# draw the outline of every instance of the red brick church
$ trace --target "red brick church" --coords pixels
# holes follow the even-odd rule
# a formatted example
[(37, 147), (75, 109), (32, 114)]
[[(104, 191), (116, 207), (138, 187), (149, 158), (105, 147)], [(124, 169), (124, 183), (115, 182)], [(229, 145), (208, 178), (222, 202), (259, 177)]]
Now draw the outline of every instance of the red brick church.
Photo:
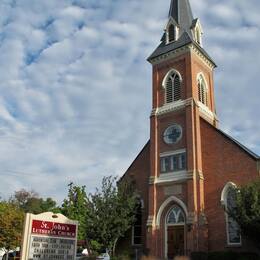
[(250, 245), (240, 234), (239, 226), (225, 212), (226, 206), (233, 207), (233, 188), (247, 183), (260, 177), (260, 158), (244, 146), (218, 128), (218, 118), (216, 114), (213, 76), (216, 65), (212, 59), (203, 47), (203, 30), (199, 19), (194, 19), (190, 5), (189, 0), (171, 0), (169, 18), (160, 44), (148, 59), (153, 68), (152, 105), (150, 120), (150, 139), (124, 175), (124, 178), (131, 178), (134, 182), (140, 195), (140, 210), (138, 220), (132, 229), (131, 242), (134, 248), (139, 248), (158, 258), (171, 258), (175, 255), (181, 253), (187, 254), (194, 251), (250, 250)]

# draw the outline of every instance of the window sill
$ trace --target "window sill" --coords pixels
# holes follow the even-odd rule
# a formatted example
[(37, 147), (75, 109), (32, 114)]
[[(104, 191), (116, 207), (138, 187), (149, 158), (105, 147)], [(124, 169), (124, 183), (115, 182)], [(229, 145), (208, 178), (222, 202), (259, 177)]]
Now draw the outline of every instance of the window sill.
[(160, 174), (160, 177), (155, 180), (155, 184), (161, 184), (171, 182), (177, 182), (182, 180), (191, 179), (193, 178), (193, 173), (191, 173), (185, 170), (186, 171), (180, 171), (176, 172), (166, 173)]
[(163, 115), (163, 114), (171, 112), (185, 108), (190, 102), (191, 104), (191, 99), (186, 99), (188, 100), (180, 100), (170, 103), (164, 104), (163, 106), (153, 109), (151, 115), (157, 115), (155, 116)]

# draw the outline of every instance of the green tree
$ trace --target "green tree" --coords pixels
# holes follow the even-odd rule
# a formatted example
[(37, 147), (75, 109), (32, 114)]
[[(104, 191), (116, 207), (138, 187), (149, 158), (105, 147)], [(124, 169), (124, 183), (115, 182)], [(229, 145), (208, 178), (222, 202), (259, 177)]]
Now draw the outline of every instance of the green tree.
[(44, 199), (39, 197), (39, 196), (36, 192), (32, 191), (27, 191), (23, 189), (19, 191), (16, 191), (14, 195), (10, 200), (10, 202), (15, 204), (19, 206), (19, 208), (23, 210), (24, 212), (29, 213), (38, 214), (49, 211), (56, 213), (59, 211), (56, 205), (56, 202), (51, 198)]
[(251, 240), (256, 242), (256, 246), (260, 247), (259, 243), (260, 225), (260, 179), (236, 190), (236, 208), (232, 211), (234, 212), (228, 211), (229, 215), (236, 220), (240, 227), (243, 235), (247, 237)]
[(19, 246), (21, 245), (22, 234), (24, 217), (24, 213), (17, 205), (7, 202), (0, 202), (0, 248), (4, 248), (8, 250), (8, 251), (14, 249)]
[(92, 246), (95, 245), (97, 249), (103, 250), (108, 249), (114, 255), (116, 244), (119, 238), (124, 236), (126, 232), (132, 225), (135, 220), (136, 200), (136, 196), (132, 189), (132, 186), (127, 182), (120, 181), (116, 186), (116, 178), (109, 176), (111, 177), (104, 177), (102, 181), (102, 186), (100, 190), (97, 189), (95, 193), (89, 195), (89, 205), (87, 213), (87, 236)]
[(68, 217), (68, 218), (79, 221), (78, 239), (81, 240), (85, 240), (87, 231), (86, 224), (87, 216), (88, 202), (87, 195), (85, 190), (85, 186), (79, 187), (81, 186), (77, 186), (72, 183), (71, 183), (67, 186), (69, 186), (68, 194), (67, 198), (63, 201), (61, 208), (61, 213)]

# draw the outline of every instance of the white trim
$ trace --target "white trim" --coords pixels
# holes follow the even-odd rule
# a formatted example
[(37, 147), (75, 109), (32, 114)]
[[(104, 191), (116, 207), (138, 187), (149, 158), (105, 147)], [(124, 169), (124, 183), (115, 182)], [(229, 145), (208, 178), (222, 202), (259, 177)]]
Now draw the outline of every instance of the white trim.
[(191, 173), (187, 171), (175, 171), (177, 172), (166, 173), (160, 174), (160, 177), (155, 180), (154, 184), (161, 184), (168, 183), (177, 182), (190, 179), (193, 179), (193, 173)]
[[(183, 133), (183, 129), (181, 125), (174, 123), (172, 124), (166, 128), (163, 134), (163, 139), (166, 144), (171, 145), (176, 144), (182, 139)], [(178, 128), (179, 132), (180, 130), (180, 135), (175, 142), (170, 142), (170, 140), (166, 140), (169, 138), (166, 138), (166, 134), (168, 130), (169, 131), (170, 128), (174, 128), (172, 127)]]
[(172, 151), (160, 153), (160, 157), (164, 157), (173, 155), (185, 153), (186, 151), (186, 149), (180, 149), (178, 150)]
[[(202, 26), (199, 19), (198, 19), (194, 27), (193, 26), (193, 30), (192, 30), (195, 41), (201, 46), (203, 46), (202, 43), (202, 39), (203, 31)], [(197, 35), (198, 37), (197, 32), (199, 33), (199, 40), (197, 37)]]
[(178, 75), (180, 79), (180, 83), (182, 83), (183, 80), (181, 75), (180, 72), (172, 68), (172, 69), (169, 70), (165, 76), (163, 80), (162, 85), (165, 90), (167, 82), (167, 81), (170, 75), (172, 74), (176, 74)]
[(203, 73), (204, 72), (199, 72), (197, 75), (197, 80), (198, 82), (201, 77), (202, 77), (206, 85), (207, 91), (208, 89), (208, 84), (206, 79)]
[(169, 52), (158, 56), (149, 60), (150, 63), (154, 65), (159, 64), (162, 62), (175, 58), (187, 52), (188, 51), (197, 55), (203, 62), (206, 66), (212, 70), (213, 69), (217, 66), (197, 48), (195, 45), (196, 44), (190, 44), (185, 46), (184, 46)]
[[(197, 74), (197, 86), (198, 96), (198, 100), (199, 102), (207, 107), (208, 107), (209, 99), (209, 89), (207, 81), (203, 73), (201, 72)], [(205, 105), (201, 100), (200, 102), (201, 96), (199, 95), (202, 91), (201, 87), (203, 88), (204, 96), (203, 96), (205, 103)], [(203, 84), (204, 83), (206, 84)]]
[(154, 224), (154, 216), (153, 215), (149, 215), (147, 220), (147, 224), (146, 224), (149, 228), (151, 225), (151, 228)]
[[(165, 29), (166, 37), (166, 45), (170, 44), (178, 40), (179, 38), (179, 27), (177, 23), (176, 23), (174, 19), (170, 18), (167, 24), (166, 25)], [(169, 39), (169, 29), (170, 25), (173, 25), (174, 26), (175, 34), (175, 39), (171, 41)]]
[(186, 219), (188, 215), (188, 211), (186, 206), (185, 203), (178, 198), (174, 196), (171, 196), (165, 200), (160, 207), (157, 214), (156, 219), (156, 224), (157, 228), (160, 228), (161, 217), (166, 207), (172, 202), (174, 202), (180, 206), (184, 212), (185, 216), (185, 220)]
[(236, 184), (232, 182), (228, 182), (224, 187), (221, 193), (221, 204), (222, 206), (226, 206), (226, 196), (229, 189), (230, 188), (237, 188), (237, 185)]
[(152, 110), (151, 115), (151, 116), (156, 115), (154, 116), (159, 116), (168, 113), (183, 109), (184, 108), (188, 105), (190, 105), (192, 101), (192, 98), (188, 98), (190, 99), (183, 100), (179, 100), (171, 103), (165, 104), (161, 107), (156, 108)]
[(197, 104), (199, 108), (199, 110), (201, 113), (203, 115), (208, 118), (212, 120), (217, 119), (216, 115), (204, 104), (202, 102), (198, 101)]

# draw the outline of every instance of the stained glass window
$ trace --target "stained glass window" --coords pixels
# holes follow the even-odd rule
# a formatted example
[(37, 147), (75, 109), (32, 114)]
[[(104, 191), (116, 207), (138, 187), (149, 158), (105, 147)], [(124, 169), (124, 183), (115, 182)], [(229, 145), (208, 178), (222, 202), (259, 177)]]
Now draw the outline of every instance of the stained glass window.
[(167, 222), (167, 224), (184, 224), (185, 220), (185, 218), (184, 214), (182, 210), (179, 206), (175, 205), (171, 210), (168, 215)]

